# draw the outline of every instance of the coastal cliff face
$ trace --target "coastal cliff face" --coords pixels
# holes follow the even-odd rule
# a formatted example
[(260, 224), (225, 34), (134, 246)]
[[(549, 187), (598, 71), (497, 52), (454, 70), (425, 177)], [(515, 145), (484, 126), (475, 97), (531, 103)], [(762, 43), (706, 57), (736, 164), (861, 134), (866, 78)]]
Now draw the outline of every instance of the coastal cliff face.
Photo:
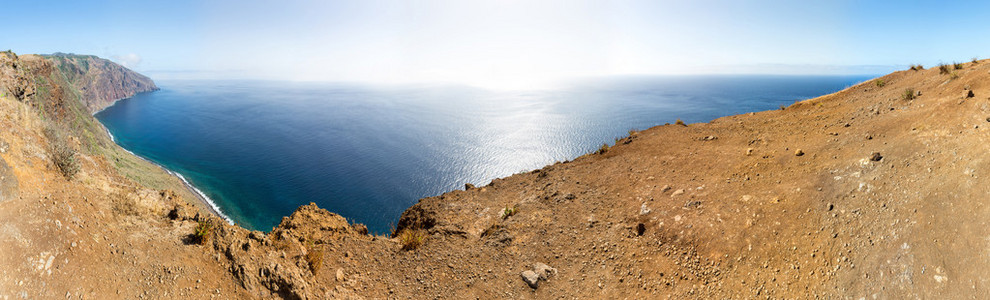
[(158, 88), (150, 78), (105, 59), (90, 55), (79, 55), (59, 53), (43, 56), (54, 65), (71, 85), (80, 93), (80, 100), (90, 113), (95, 113), (111, 105), (118, 100), (131, 97), (138, 93), (158, 90)]
[[(173, 298), (286, 298), (290, 299), (433, 298), (538, 299), (547, 298), (960, 298), (986, 294), (990, 273), (988, 206), (990, 160), (985, 159), (990, 141), (990, 60), (937, 69), (900, 71), (779, 110), (724, 117), (708, 123), (660, 126), (629, 134), (614, 146), (569, 161), (495, 180), (489, 185), (422, 199), (402, 215), (393, 236), (370, 236), (366, 228), (313, 205), (302, 206), (269, 233), (250, 231), (227, 223), (197, 207), (156, 168), (147, 168), (112, 145), (77, 154), (82, 168), (72, 180), (60, 175), (51, 163), (44, 123), (75, 114), (59, 113), (58, 107), (81, 107), (75, 86), (51, 76), (59, 70), (35, 55), (13, 60), (23, 72), (0, 66), (0, 84), (9, 91), (0, 96), (0, 221), (0, 244), (9, 246), (0, 251), (0, 297)], [(61, 106), (51, 90), (51, 82), (63, 85)], [(29, 85), (32, 74), (50, 75)]]

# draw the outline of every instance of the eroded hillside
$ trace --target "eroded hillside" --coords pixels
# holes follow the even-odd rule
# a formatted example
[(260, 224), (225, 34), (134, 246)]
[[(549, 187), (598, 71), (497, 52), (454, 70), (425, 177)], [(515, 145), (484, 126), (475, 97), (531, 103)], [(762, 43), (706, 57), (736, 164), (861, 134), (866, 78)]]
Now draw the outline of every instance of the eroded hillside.
[[(660, 126), (630, 134), (608, 149), (534, 171), (494, 180), (491, 184), (424, 199), (404, 212), (393, 237), (368, 235), (366, 228), (312, 205), (303, 206), (269, 233), (247, 231), (208, 214), (158, 170), (128, 159), (111, 145), (80, 151), (81, 172), (67, 180), (50, 161), (44, 122), (52, 122), (49, 101), (26, 100), (14, 90), (0, 98), (0, 220), (0, 242), (10, 246), (0, 252), (0, 297), (161, 298), (252, 297), (265, 298), (805, 298), (967, 298), (987, 293), (988, 207), (988, 129), (990, 125), (990, 62), (978, 61), (944, 68), (901, 71), (783, 109), (721, 118), (708, 123)], [(46, 70), (52, 63), (22, 56), (14, 61), (42, 61), (30, 70)], [(1, 83), (21, 81), (6, 68)], [(202, 245), (195, 228), (206, 228)]]

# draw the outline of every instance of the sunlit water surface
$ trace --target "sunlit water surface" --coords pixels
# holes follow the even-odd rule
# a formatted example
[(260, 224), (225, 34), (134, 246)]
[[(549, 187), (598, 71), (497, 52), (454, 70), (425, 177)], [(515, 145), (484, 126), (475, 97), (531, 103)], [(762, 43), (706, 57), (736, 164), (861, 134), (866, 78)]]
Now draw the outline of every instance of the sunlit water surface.
[(681, 119), (689, 123), (709, 121), (722, 116), (772, 109), (800, 100), (831, 93), (868, 79), (872, 76), (697, 76), (689, 77), (634, 77), (586, 80), (566, 87), (536, 91), (492, 91), (460, 86), (375, 86), (344, 84), (255, 81), (158, 81), (161, 90), (121, 101), (96, 115), (123, 147), (182, 175), (211, 199), (232, 220), (248, 228), (268, 231), (300, 205), (314, 202), (353, 221), (366, 224), (373, 232), (386, 232), (406, 208), (421, 198), (463, 187), (464, 183), (487, 184), (492, 179), (574, 158), (626, 134), (631, 129), (644, 129)]

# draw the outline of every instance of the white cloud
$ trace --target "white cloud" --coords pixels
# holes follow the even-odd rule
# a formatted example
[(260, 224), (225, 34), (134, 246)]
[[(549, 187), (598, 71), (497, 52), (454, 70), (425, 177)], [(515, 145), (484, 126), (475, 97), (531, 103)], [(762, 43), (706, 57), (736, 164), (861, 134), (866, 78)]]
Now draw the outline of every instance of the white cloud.
[(111, 59), (119, 64), (120, 64), (127, 68), (134, 69), (140, 64), (142, 60), (141, 56), (134, 53), (128, 53), (130, 54), (118, 55), (111, 55)]

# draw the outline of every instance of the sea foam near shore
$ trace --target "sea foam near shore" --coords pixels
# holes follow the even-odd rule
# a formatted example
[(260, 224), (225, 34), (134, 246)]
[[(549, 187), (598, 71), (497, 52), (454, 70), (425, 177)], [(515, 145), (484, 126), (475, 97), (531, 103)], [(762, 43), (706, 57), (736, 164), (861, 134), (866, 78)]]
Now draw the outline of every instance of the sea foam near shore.
[[(209, 207), (211, 211), (222, 218), (230, 224), (235, 225), (234, 221), (222, 211), (220, 207), (209, 197), (203, 192), (191, 183), (181, 174), (171, 170), (161, 165), (139, 155), (121, 146), (121, 148), (132, 155), (152, 164), (160, 168), (169, 174), (178, 177), (188, 189), (194, 192), (197, 197)], [(117, 141), (113, 134), (104, 125), (100, 124), (100, 125), (110, 138), (112, 142), (117, 143)]]

